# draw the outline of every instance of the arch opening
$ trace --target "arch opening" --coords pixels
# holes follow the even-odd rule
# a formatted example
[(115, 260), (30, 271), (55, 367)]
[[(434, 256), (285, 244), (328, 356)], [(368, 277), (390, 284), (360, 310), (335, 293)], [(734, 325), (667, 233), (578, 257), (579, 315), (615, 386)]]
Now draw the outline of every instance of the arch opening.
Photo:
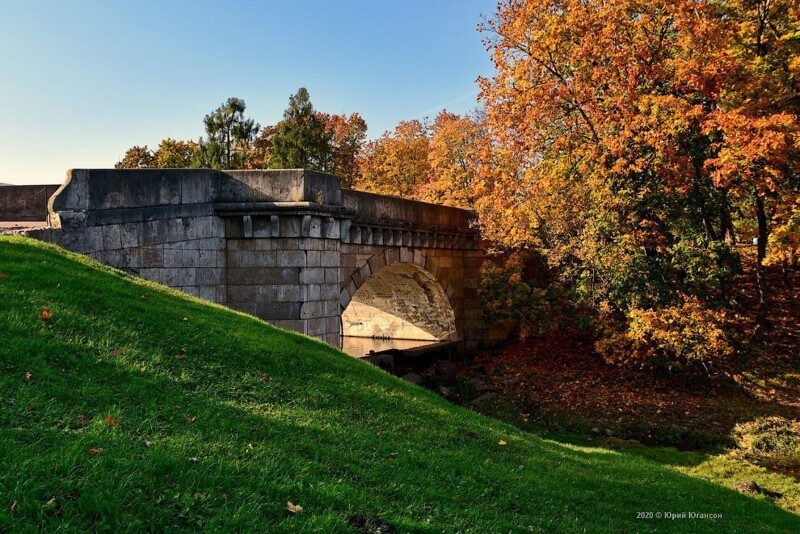
[(412, 263), (398, 263), (387, 266), (370, 276), (352, 296), (349, 304), (342, 314), (342, 325), (343, 345), (353, 347), (351, 354), (361, 351), (364, 355), (371, 350), (381, 350), (385, 348), (403, 348), (440, 342), (457, 340), (455, 314), (443, 289), (433, 275)]

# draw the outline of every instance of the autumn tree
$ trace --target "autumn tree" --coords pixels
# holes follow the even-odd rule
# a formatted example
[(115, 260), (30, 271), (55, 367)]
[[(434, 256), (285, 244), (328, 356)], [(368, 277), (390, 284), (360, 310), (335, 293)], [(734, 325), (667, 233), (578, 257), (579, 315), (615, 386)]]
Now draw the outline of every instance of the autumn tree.
[(133, 146), (127, 150), (121, 160), (113, 166), (118, 169), (126, 169), (149, 168), (156, 165), (156, 158), (151, 150), (145, 145), (143, 146)]
[(358, 176), (358, 165), (357, 158), (366, 140), (367, 125), (363, 118), (357, 113), (337, 115), (320, 114), (320, 118), (324, 123), (329, 136), (330, 156), (329, 164), (327, 171), (340, 177), (342, 187), (352, 187)]
[[(478, 206), (486, 236), (505, 246), (534, 246), (546, 252), (548, 262), (579, 303), (595, 311), (609, 329), (604, 339), (646, 337), (656, 346), (670, 335), (633, 328), (647, 310), (657, 309), (676, 314), (691, 305), (694, 317), (703, 317), (702, 306), (716, 307), (736, 266), (736, 255), (723, 241), (731, 231), (726, 192), (710, 162), (720, 154), (719, 135), (709, 126), (724, 103), (729, 81), (739, 70), (733, 47), (733, 23), (717, 3), (710, 1), (639, 2), (634, 0), (508, 0), (500, 3), (496, 16), (483, 26), (496, 70), (495, 77), (480, 80), (490, 139), (482, 153)], [(652, 353), (663, 355), (677, 345), (661, 344)]]
[(277, 130), (277, 126), (265, 126), (260, 129), (259, 133), (253, 141), (251, 145), (248, 159), (246, 165), (247, 169), (264, 169), (269, 168), (269, 164), (273, 142), (273, 138)]
[(367, 143), (359, 160), (359, 177), (355, 184), (358, 189), (385, 194), (414, 198), (420, 186), (425, 183), (429, 175), (428, 153), (429, 149), (429, 134), (427, 125), (418, 120), (400, 122), (392, 132), (386, 132), (378, 139)]
[[(777, 247), (776, 256), (791, 255), (792, 230), (797, 198), (800, 194), (800, 125), (797, 120), (800, 109), (800, 13), (795, 0), (735, 0), (721, 3), (726, 19), (731, 21), (732, 31), (728, 51), (736, 60), (737, 68), (723, 88), (718, 106), (709, 117), (704, 130), (713, 139), (714, 156), (706, 162), (716, 185), (729, 191), (744, 207), (746, 213), (752, 205), (757, 227), (757, 273), (760, 308), (759, 321), (765, 327), (767, 322), (768, 294), (763, 266), (771, 243)], [(779, 230), (780, 238), (771, 240), (770, 231), (773, 227)]]
[(269, 168), (305, 168), (323, 171), (328, 171), (330, 167), (331, 153), (331, 134), (324, 121), (315, 110), (310, 100), (310, 96), (306, 88), (300, 88), (294, 95), (290, 96), (288, 108), (284, 112), (282, 121), (276, 126), (274, 134), (271, 138)]
[(198, 144), (193, 141), (185, 141), (168, 138), (161, 141), (157, 149), (154, 154), (155, 160), (154, 166), (161, 168), (190, 168), (192, 163), (193, 156), (197, 148)]
[(462, 116), (443, 110), (434, 120), (431, 128), (428, 155), (428, 177), (417, 189), (415, 196), (419, 200), (465, 208), (472, 207), (477, 191), (475, 186), (476, 174), (479, 164), (480, 151), (484, 148), (485, 133), (482, 113)]

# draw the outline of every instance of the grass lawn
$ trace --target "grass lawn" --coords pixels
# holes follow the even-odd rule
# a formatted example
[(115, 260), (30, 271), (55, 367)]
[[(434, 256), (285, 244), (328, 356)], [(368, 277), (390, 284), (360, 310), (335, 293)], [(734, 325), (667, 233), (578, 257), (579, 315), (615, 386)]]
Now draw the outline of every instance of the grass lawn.
[[(544, 439), (452, 405), (432, 393), (399, 380), (309, 338), (278, 330), (257, 320), (100, 266), (85, 258), (20, 237), (0, 237), (0, 530), (129, 531), (153, 530), (348, 531), (379, 521), (400, 531), (681, 532), (799, 532), (800, 516), (629, 452), (586, 447)], [(655, 519), (657, 512), (719, 514), (719, 519)], [(637, 519), (637, 512), (654, 513), (653, 519)], [(304, 509), (288, 512), (288, 501)]]

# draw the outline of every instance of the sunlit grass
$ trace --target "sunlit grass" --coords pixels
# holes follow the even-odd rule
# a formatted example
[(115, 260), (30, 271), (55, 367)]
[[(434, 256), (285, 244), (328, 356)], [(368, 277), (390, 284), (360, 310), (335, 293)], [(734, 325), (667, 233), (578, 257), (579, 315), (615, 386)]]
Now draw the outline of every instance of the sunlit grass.
[[(546, 440), (451, 405), (431, 392), (412, 386), (311, 339), (273, 328), (255, 319), (128, 276), (75, 255), (19, 237), (0, 237), (0, 530), (129, 531), (156, 530), (347, 531), (351, 516), (375, 516), (404, 532), (611, 531), (790, 531), (800, 529), (800, 518), (777, 507), (687, 475), (625, 451), (609, 452)], [(687, 522), (637, 520), (637, 512), (661, 510), (721, 513), (722, 519)], [(286, 510), (288, 500), (304, 509), (294, 514)], [(38, 319), (44, 308), (53, 313), (50, 319)]]

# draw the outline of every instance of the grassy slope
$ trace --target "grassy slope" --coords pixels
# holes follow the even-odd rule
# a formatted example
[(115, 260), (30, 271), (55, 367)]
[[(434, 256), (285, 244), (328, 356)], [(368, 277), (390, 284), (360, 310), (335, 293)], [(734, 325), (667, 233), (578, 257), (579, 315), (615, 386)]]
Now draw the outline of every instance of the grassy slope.
[[(800, 518), (765, 503), (687, 476), (634, 455), (578, 447), (542, 439), (448, 404), (433, 394), (403, 382), (310, 339), (280, 331), (253, 319), (99, 266), (90, 261), (26, 239), (0, 236), (0, 451), (0, 530), (45, 528), (126, 530), (187, 528), (346, 530), (350, 515), (375, 515), (404, 531), (503, 531), (529, 529), (544, 531), (704, 531), (798, 531)], [(636, 512), (721, 512), (722, 520), (688, 521), (636, 520)], [(287, 500), (305, 508), (295, 516), (285, 510)], [(36, 319), (44, 305), (53, 313), (50, 320)], [(104, 452), (91, 456), (90, 447)]]

